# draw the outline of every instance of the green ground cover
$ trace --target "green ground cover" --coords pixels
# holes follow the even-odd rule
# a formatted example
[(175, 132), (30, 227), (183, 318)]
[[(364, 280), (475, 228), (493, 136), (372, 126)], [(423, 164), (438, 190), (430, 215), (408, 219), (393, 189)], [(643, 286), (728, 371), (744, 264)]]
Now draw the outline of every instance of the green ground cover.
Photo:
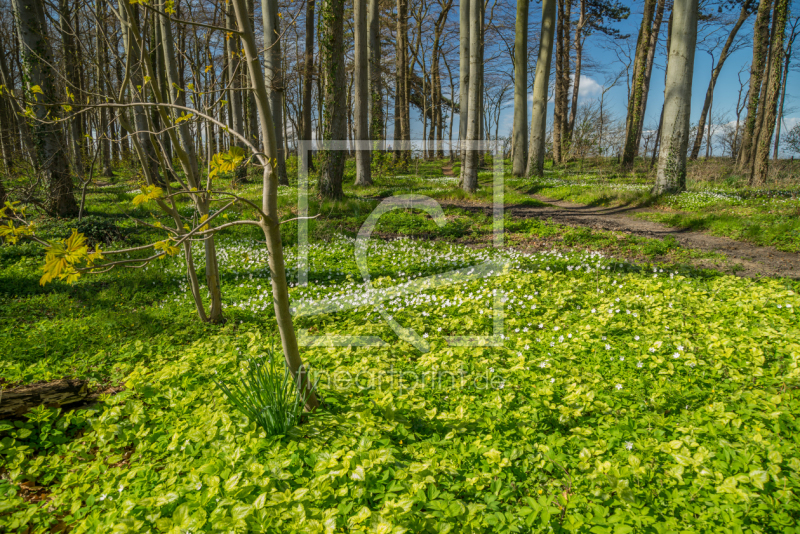
[[(375, 196), (348, 191), (340, 203), (312, 203), (310, 212), (324, 215), (310, 222), (309, 285), (289, 288), (299, 331), (311, 336), (377, 336), (386, 346), (307, 346), (301, 353), (319, 379), (323, 408), (285, 436), (269, 438), (235, 410), (215, 386), (214, 379), (236, 380), (242, 360), (261, 357), (276, 341), (265, 249), (256, 232), (236, 227), (218, 239), (226, 324), (205, 325), (197, 321), (178, 257), (161, 260), (145, 269), (82, 277), (76, 284), (38, 285), (41, 249), (31, 244), (0, 247), (0, 375), (6, 385), (73, 376), (91, 379), (94, 387), (123, 384), (124, 391), (73, 412), (39, 408), (22, 420), (0, 422), (0, 530), (42, 532), (68, 524), (72, 532), (545, 532), (796, 532), (800, 461), (798, 442), (799, 283), (783, 280), (749, 280), (667, 264), (632, 264), (622, 258), (637, 252), (645, 259), (682, 257), (678, 244), (643, 239), (615, 245), (618, 236), (532, 221), (506, 220), (507, 239), (550, 239), (556, 250), (532, 253), (463, 244), (490, 239), (490, 219), (453, 208), (445, 211), (449, 223), (439, 230), (427, 216), (396, 212), (384, 217), (375, 231), (393, 239), (374, 239), (368, 247), (368, 266), (376, 290), (366, 295), (354, 256), (354, 234), (380, 197), (429, 188), (432, 195), (459, 195), (432, 171), (427, 177), (378, 178)], [(147, 209), (130, 204), (137, 188), (124, 182), (91, 193), (84, 232), (114, 247), (160, 239), (157, 231), (137, 225), (123, 213), (155, 222)], [(428, 276), (474, 267), (490, 259), (504, 265), (487, 276), (439, 287), (425, 286)], [(298, 262), (295, 222), (284, 225), (289, 279), (296, 280)], [(419, 351), (389, 328), (385, 315), (418, 333), (427, 351)], [(493, 346), (449, 346), (445, 336), (485, 336), (502, 335)], [(75, 224), (41, 221), (40, 235), (63, 238)], [(285, 218), (293, 216), (294, 188), (280, 189)], [(335, 302), (335, 312), (303, 316), (319, 301)], [(495, 301), (504, 315), (504, 330), (495, 332)], [(391, 293), (401, 284), (420, 284), (417, 291)], [(237, 206), (229, 217), (248, 215)]]
[(601, 168), (580, 172), (575, 169), (547, 170), (544, 178), (537, 180), (526, 192), (558, 200), (565, 200), (596, 206), (624, 206), (634, 208), (648, 208), (647, 212), (639, 213), (635, 216), (672, 226), (708, 232), (712, 234), (750, 242), (762, 246), (771, 246), (787, 252), (800, 252), (800, 188), (795, 181), (788, 181), (762, 188), (746, 187), (733, 175), (726, 180), (712, 181), (697, 178), (690, 172), (686, 192), (661, 198), (653, 197), (650, 193), (653, 177), (642, 174), (621, 174)]

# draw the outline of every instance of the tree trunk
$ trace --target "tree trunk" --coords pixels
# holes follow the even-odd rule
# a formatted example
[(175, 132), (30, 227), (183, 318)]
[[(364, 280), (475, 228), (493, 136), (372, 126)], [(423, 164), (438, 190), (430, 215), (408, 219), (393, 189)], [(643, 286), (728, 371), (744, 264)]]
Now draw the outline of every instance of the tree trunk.
[[(284, 89), (280, 35), (279, 13), (277, 0), (264, 0), (262, 4), (269, 4), (266, 9), (262, 9), (264, 44), (267, 49), (264, 56), (265, 77), (270, 101), (270, 108), (272, 115), (278, 150), (276, 171), (280, 185), (289, 185), (285, 163), (285, 154), (283, 144), (282, 125), (283, 121), (282, 104)], [(255, 102), (251, 93), (251, 101)]]
[[(469, 7), (470, 33), (470, 73), (479, 73), (481, 68), (481, 41), (480, 37), (481, 21), (483, 17), (483, 4), (481, 0), (472, 0)], [(469, 110), (466, 141), (467, 145), (480, 140), (480, 124), (483, 113), (480, 107), (480, 94), (481, 90), (480, 75), (470, 76), (468, 101)], [(466, 147), (466, 159), (463, 165), (463, 189), (470, 193), (477, 191), (478, 187), (479, 152), (474, 145)]]
[[(318, 402), (303, 366), (291, 317), (283, 251), (278, 220), (277, 191), (278, 187), (277, 178), (271, 165), (267, 163), (264, 168), (262, 191), (262, 210), (269, 220), (262, 220), (261, 225), (268, 248), (274, 308), (286, 364), (300, 390), (308, 395), (306, 408), (310, 410), (316, 409)], [(247, 14), (243, 0), (232, 0), (240, 28), (244, 28), (242, 38), (250, 76), (254, 83), (253, 92), (257, 106), (265, 154), (267, 162), (277, 159), (277, 141), (270, 109), (268, 96), (253, 32), (247, 24)], [(341, 42), (343, 31), (343, 0), (326, 0), (326, 9), (330, 2), (334, 4), (331, 8), (333, 20), (329, 19), (335, 26), (338, 22), (339, 52), (343, 55)], [(267, 2), (266, 9), (270, 8)]]
[(383, 133), (385, 117), (383, 111), (383, 94), (381, 64), (380, 8), (379, 0), (368, 0), (368, 12), (367, 17), (368, 29), (369, 79), (370, 85), (369, 90), (371, 102), (370, 117), (370, 139), (376, 141), (373, 145), (374, 150), (383, 150)]
[(547, 105), (549, 86), (549, 77), (553, 52), (553, 44), (556, 21), (556, 0), (543, 0), (542, 11), (541, 38), (534, 81), (530, 141), (527, 168), (527, 176), (543, 176), (543, 169), (545, 156)]
[(760, 0), (754, 27), (753, 59), (751, 64), (750, 85), (748, 97), (747, 114), (744, 126), (742, 143), (739, 153), (739, 165), (742, 170), (749, 173), (752, 168), (752, 156), (756, 126), (760, 121), (759, 112), (761, 100), (761, 86), (769, 51), (769, 33), (770, 17), (772, 6), (772, 0)]
[(396, 39), (396, 107), (397, 111), (395, 120), (400, 122), (395, 128), (398, 135), (395, 138), (395, 159), (402, 170), (406, 168), (410, 159), (408, 154), (410, 135), (409, 87), (408, 16), (408, 0), (397, 0)]
[(653, 193), (657, 195), (684, 191), (686, 186), (686, 161), (690, 122), (692, 77), (697, 36), (697, 22), (698, 0), (675, 0), (673, 8), (673, 20), (670, 51), (668, 60), (665, 91), (664, 120), (657, 175)]
[[(240, 52), (229, 43), (228, 48), (229, 57), (228, 61), (230, 93), (229, 107), (232, 125), (232, 130), (240, 135), (244, 135), (244, 120), (242, 100), (242, 74), (240, 66)], [(234, 27), (234, 17), (232, 5), (229, 5), (227, 19), (228, 27)], [(242, 142), (235, 138), (233, 138), (232, 143), (243, 148)]]
[[(325, 74), (324, 95), (323, 142), (335, 141), (342, 142), (347, 140), (346, 82), (344, 64), (344, 45), (343, 41), (344, 25), (344, 0), (324, 0), (322, 8), (322, 17), (326, 22), (324, 34), (320, 36), (320, 62)], [(321, 156), (319, 179), (319, 192), (322, 198), (337, 200), (343, 198), (342, 182), (344, 169), (345, 150), (332, 150), (328, 147), (324, 147)]]
[(793, 30), (788, 42), (787, 49), (784, 55), (783, 78), (781, 85), (781, 94), (776, 123), (776, 129), (773, 156), (774, 161), (778, 161), (779, 151), (779, 147), (781, 131), (781, 124), (783, 119), (787, 80), (792, 54), (793, 43), (796, 36)]
[(731, 30), (724, 46), (720, 54), (718, 62), (716, 66), (713, 70), (706, 94), (704, 104), (698, 121), (697, 132), (692, 149), (690, 157), (691, 160), (696, 160), (699, 154), (706, 120), (710, 109), (716, 82), (724, 63), (727, 59), (728, 53), (740, 28), (750, 15), (750, 7), (753, 0), (746, 0), (743, 4), (739, 17)]
[(524, 176), (527, 159), (527, 120), (528, 116), (527, 97), (527, 47), (529, 0), (518, 0), (517, 7), (514, 52), (514, 113), (512, 139), (513, 160), (512, 165), (512, 175), (517, 176)]
[(758, 128), (758, 135), (753, 140), (755, 155), (753, 164), (754, 170), (751, 176), (750, 185), (761, 186), (766, 184), (769, 167), (769, 155), (776, 121), (778, 101), (780, 97), (783, 60), (783, 49), (785, 38), (785, 32), (789, 9), (788, 0), (776, 0), (773, 15), (773, 24), (768, 66), (763, 99), (764, 105), (760, 128)]
[[(368, 93), (369, 59), (367, 48), (368, 37), (367, 30), (367, 0), (354, 0), (354, 37), (355, 41), (354, 62), (355, 110), (354, 109), (355, 135), (356, 141), (364, 141), (370, 139), (370, 132), (368, 116), (372, 101)], [(356, 172), (355, 185), (371, 185), (372, 181), (370, 164), (371, 160), (371, 150), (359, 150), (355, 146)]]
[(574, 43), (575, 53), (575, 66), (573, 86), (569, 118), (567, 124), (565, 133), (567, 140), (567, 145), (571, 144), (577, 112), (580, 86), (580, 80), (582, 65), (582, 55), (584, 39), (583, 32), (586, 22), (586, 4), (587, 0), (580, 0), (580, 17), (575, 32), (575, 39)]
[(621, 162), (624, 167), (629, 167), (633, 164), (641, 138), (640, 132), (644, 119), (642, 111), (646, 105), (645, 82), (649, 78), (647, 70), (651, 44), (655, 44), (651, 38), (653, 31), (653, 21), (656, 5), (656, 0), (645, 0), (644, 11), (637, 42), (632, 88), (627, 110), (625, 142)]
[(556, 47), (556, 57), (553, 134), (553, 154), (554, 164), (559, 164), (565, 161), (566, 157), (563, 137), (567, 119), (568, 96), (570, 83), (570, 49), (569, 42), (571, 33), (570, 28), (571, 6), (573, 0), (558, 0), (558, 11)]
[[(314, 41), (315, 19), (315, 0), (307, 0), (306, 9), (305, 43), (304, 60), (304, 81), (302, 91), (302, 120), (301, 118), (302, 131), (299, 138), (304, 141), (311, 141), (312, 137), (312, 96), (314, 73)], [(309, 171), (313, 169), (313, 164), (312, 151), (306, 154), (308, 159), (307, 162)]]
[[(73, 14), (77, 18), (77, 12), (70, 4), (70, 0), (59, 0), (59, 25), (62, 42), (62, 50), (64, 61), (68, 105), (72, 107), (72, 114), (77, 111), (76, 107), (80, 99), (76, 100), (74, 95), (80, 95), (80, 84), (75, 39), (77, 25), (73, 23)], [(81, 129), (81, 117), (76, 114), (68, 120), (67, 129), (68, 144), (73, 168), (77, 176), (83, 176), (82, 150), (83, 136)]]
[(471, 37), (470, 32), (471, 28), (470, 21), (470, 0), (461, 0), (459, 11), (459, 89), (460, 93), (459, 98), (460, 111), (459, 120), (459, 147), (462, 159), (461, 172), (461, 181), (463, 186), (466, 163), (466, 154), (463, 141), (467, 140), (467, 128), (469, 117), (469, 92), (470, 70), (470, 41)]
[(13, 4), (26, 84), (24, 89), (28, 92), (35, 117), (31, 129), (36, 148), (36, 154), (41, 172), (45, 177), (46, 191), (45, 208), (50, 215), (62, 217), (72, 217), (78, 214), (78, 207), (73, 191), (74, 186), (66, 154), (67, 144), (60, 124), (52, 123), (53, 118), (58, 115), (59, 100), (56, 96), (56, 91), (59, 86), (57, 74), (53, 71), (54, 62), (48, 39), (43, 4), (39, 1), (13, 0)]
[[(106, 94), (105, 81), (105, 77), (108, 71), (107, 64), (107, 49), (108, 45), (105, 41), (104, 35), (105, 29), (105, 19), (104, 0), (95, 0), (95, 11), (96, 23), (95, 32), (96, 58), (97, 62), (96, 69), (97, 94), (102, 95)], [(109, 133), (108, 108), (104, 107), (100, 107), (97, 111), (99, 116), (98, 137), (101, 152), (100, 163), (101, 161), (100, 175), (106, 177), (114, 176), (111, 170), (111, 159)]]

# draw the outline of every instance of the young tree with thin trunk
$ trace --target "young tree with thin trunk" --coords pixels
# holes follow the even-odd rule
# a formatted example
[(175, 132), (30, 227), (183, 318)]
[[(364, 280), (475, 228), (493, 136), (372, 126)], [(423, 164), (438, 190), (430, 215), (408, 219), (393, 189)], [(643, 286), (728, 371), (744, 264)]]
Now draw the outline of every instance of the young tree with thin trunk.
[[(354, 0), (354, 37), (355, 41), (354, 68), (355, 103), (354, 117), (355, 125), (355, 141), (362, 141), (370, 138), (370, 132), (368, 116), (372, 101), (368, 93), (369, 61), (367, 50), (367, 0)], [(356, 174), (355, 185), (372, 185), (371, 168), (371, 151), (356, 149), (355, 153), (356, 165)]]
[[(277, 140), (271, 115), (266, 87), (252, 30), (245, 24), (247, 15), (243, 5), (243, 0), (232, 0), (240, 27), (244, 27), (242, 38), (249, 71), (254, 83), (254, 94), (260, 118), (260, 125), (266, 159), (264, 167), (262, 191), (262, 211), (266, 217), (260, 223), (268, 247), (274, 308), (286, 363), (298, 386), (307, 396), (306, 409), (313, 410), (317, 408), (318, 402), (304, 369), (291, 316), (283, 252), (278, 219), (277, 194), (277, 178), (270, 162), (277, 159)], [(343, 31), (343, 0), (325, 0), (326, 8), (331, 2), (330, 12), (333, 17), (334, 34), (338, 33), (340, 51)], [(338, 40), (333, 37), (334, 49)]]
[(697, 160), (702, 142), (703, 133), (706, 129), (706, 119), (709, 113), (711, 106), (716, 82), (740, 28), (752, 13), (752, 7), (754, 4), (754, 0), (744, 0), (740, 14), (737, 20), (732, 28), (722, 49), (716, 66), (712, 72), (705, 98), (703, 108), (700, 115), (697, 128), (697, 132), (692, 149), (690, 157), (691, 160)]
[[(282, 112), (284, 88), (280, 34), (279, 12), (277, 0), (262, 0), (267, 9), (262, 9), (264, 40), (266, 50), (264, 58), (265, 77), (270, 101), (270, 108), (274, 122), (273, 127), (276, 135), (277, 157), (276, 171), (280, 185), (289, 185), (288, 178), (286, 173), (284, 143), (282, 131), (283, 117)], [(254, 98), (250, 95), (252, 102)]]
[(13, 7), (22, 59), (25, 87), (32, 114), (31, 129), (40, 171), (44, 176), (46, 188), (45, 209), (51, 215), (61, 217), (72, 217), (78, 214), (78, 206), (73, 192), (74, 186), (66, 155), (67, 143), (61, 125), (52, 121), (58, 114), (60, 101), (56, 96), (56, 89), (60, 86), (54, 67), (51, 48), (47, 38), (47, 30), (43, 3), (39, 1), (13, 0)]
[[(324, 78), (323, 138), (323, 143), (331, 141), (345, 141), (347, 137), (346, 78), (344, 59), (344, 0), (324, 0), (321, 8), (320, 47), (320, 65)], [(342, 184), (345, 159), (345, 150), (331, 150), (324, 146), (321, 155), (319, 175), (319, 192), (322, 198), (336, 200), (343, 198)]]
[(662, 138), (656, 179), (653, 194), (675, 193), (686, 189), (686, 163), (689, 138), (691, 102), (691, 90), (697, 34), (698, 0), (675, 0), (673, 7), (673, 22), (671, 30), (671, 43), (668, 59), (665, 88), (665, 101), (663, 113)]
[(518, 0), (517, 5), (514, 51), (514, 116), (512, 138), (512, 149), (513, 153), (512, 172), (513, 176), (524, 176), (527, 162), (527, 118), (528, 114), (527, 99), (527, 45), (529, 0)]
[(545, 154), (547, 107), (549, 84), (549, 77), (553, 52), (553, 45), (556, 22), (556, 0), (542, 0), (542, 19), (540, 44), (534, 80), (530, 140), (526, 175), (531, 176), (543, 176)]

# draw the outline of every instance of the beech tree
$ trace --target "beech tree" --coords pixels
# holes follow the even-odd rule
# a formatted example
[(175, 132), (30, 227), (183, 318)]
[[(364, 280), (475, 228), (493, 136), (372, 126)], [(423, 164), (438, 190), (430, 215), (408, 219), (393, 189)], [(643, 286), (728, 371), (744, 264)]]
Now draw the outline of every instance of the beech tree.
[(47, 35), (47, 30), (43, 3), (37, 0), (30, 2), (23, 0), (12, 0), (22, 61), (25, 77), (28, 107), (23, 113), (30, 119), (31, 129), (31, 139), (35, 146), (38, 170), (44, 177), (46, 185), (46, 196), (44, 207), (49, 214), (61, 217), (72, 217), (78, 215), (78, 207), (74, 194), (74, 186), (65, 150), (67, 145), (63, 130), (54, 120), (58, 118), (60, 99), (56, 97), (57, 77), (50, 44)]
[(686, 189), (686, 163), (689, 138), (692, 83), (695, 51), (697, 39), (697, 22), (698, 0), (675, 0), (673, 8), (673, 21), (670, 38), (671, 42), (667, 66), (665, 89), (664, 117), (661, 129), (662, 141), (660, 150), (656, 180), (652, 194), (675, 193)]
[(530, 143), (526, 175), (531, 176), (543, 176), (544, 168), (546, 133), (547, 103), (553, 46), (554, 34), (556, 22), (556, 0), (542, 0), (542, 19), (540, 45), (534, 80)]
[(527, 56), (528, 16), (529, 4), (528, 0), (518, 0), (514, 49), (514, 99), (513, 146), (512, 174), (516, 176), (524, 176), (527, 162), (527, 117), (528, 113), (527, 100)]

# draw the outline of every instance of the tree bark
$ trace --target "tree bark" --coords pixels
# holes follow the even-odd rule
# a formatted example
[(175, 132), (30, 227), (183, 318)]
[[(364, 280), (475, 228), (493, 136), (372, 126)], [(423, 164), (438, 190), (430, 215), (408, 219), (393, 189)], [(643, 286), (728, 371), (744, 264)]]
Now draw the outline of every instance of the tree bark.
[(459, 123), (459, 147), (461, 154), (462, 161), (461, 170), (461, 182), (464, 183), (464, 175), (466, 164), (466, 153), (464, 150), (464, 143), (460, 142), (467, 140), (467, 128), (469, 117), (469, 92), (470, 70), (470, 41), (471, 37), (470, 32), (470, 0), (461, 0), (459, 10), (459, 101), (460, 108)]
[(395, 120), (400, 122), (395, 129), (398, 135), (394, 138), (395, 160), (404, 170), (409, 162), (408, 143), (410, 136), (409, 86), (408, 17), (408, 0), (397, 0), (396, 37), (396, 93), (395, 97), (397, 110)]
[[(302, 91), (302, 131), (300, 137), (303, 141), (311, 141), (312, 137), (312, 96), (314, 73), (314, 42), (315, 20), (315, 0), (307, 0), (306, 9), (305, 43), (304, 62), (304, 81)], [(309, 150), (307, 154), (307, 162), (309, 171), (313, 169), (313, 161), (312, 154)]]
[(565, 136), (569, 146), (571, 143), (576, 118), (580, 85), (580, 79), (582, 66), (583, 36), (583, 29), (586, 23), (586, 4), (587, 0), (580, 0), (580, 14), (578, 23), (575, 30), (575, 38), (574, 42), (575, 56), (575, 66), (573, 86), (569, 117), (565, 131)]
[(528, 116), (527, 97), (527, 47), (529, 0), (518, 0), (517, 7), (514, 52), (514, 117), (512, 139), (513, 160), (512, 165), (512, 174), (519, 177), (525, 174), (527, 159), (527, 120)]
[[(43, 5), (40, 1), (12, 0), (22, 58), (26, 84), (24, 88), (29, 93), (35, 119), (31, 128), (36, 150), (40, 171), (44, 175), (46, 186), (45, 208), (50, 215), (61, 217), (72, 217), (78, 215), (78, 206), (73, 192), (74, 186), (66, 154), (67, 146), (61, 126), (51, 121), (57, 115), (59, 101), (56, 97), (56, 89), (59, 85), (57, 76), (53, 70), (54, 63), (48, 38)], [(32, 89), (38, 87), (39, 94), (35, 94)]]
[[(321, 65), (325, 72), (324, 95), (323, 142), (336, 141), (341, 142), (347, 140), (346, 77), (344, 62), (344, 45), (343, 41), (344, 25), (344, 0), (324, 0), (321, 17), (325, 22), (324, 34), (320, 35), (320, 47)], [(319, 179), (319, 192), (322, 198), (336, 200), (343, 198), (342, 182), (344, 169), (345, 150), (332, 150), (328, 147), (324, 147), (321, 156)]]
[(371, 105), (370, 112), (370, 139), (376, 141), (373, 145), (374, 150), (383, 150), (383, 134), (385, 117), (383, 111), (383, 94), (381, 60), (380, 5), (378, 0), (368, 0), (368, 10), (367, 17), (368, 29), (369, 79), (370, 85), (369, 89)]
[[(367, 28), (367, 0), (354, 0), (354, 37), (355, 41), (354, 62), (354, 77), (355, 99), (354, 107), (355, 135), (356, 141), (364, 141), (370, 139), (370, 132), (368, 116), (372, 101), (368, 93), (369, 71), (369, 58), (367, 48), (368, 39)], [(372, 185), (371, 168), (371, 150), (359, 150), (355, 146), (356, 172), (355, 185)]]
[[(481, 41), (480, 37), (481, 23), (483, 16), (483, 4), (481, 0), (472, 0), (469, 7), (470, 31), (470, 73), (480, 73), (481, 67)], [(468, 101), (469, 110), (466, 141), (468, 145), (480, 140), (480, 123), (483, 115), (480, 105), (481, 80), (479, 75), (470, 76)], [(470, 193), (477, 191), (478, 187), (479, 151), (473, 146), (466, 146), (466, 160), (463, 166), (463, 189)]]
[(698, 0), (675, 0), (673, 8), (673, 18), (671, 44), (667, 68), (665, 92), (664, 119), (658, 169), (653, 194), (675, 193), (686, 189), (686, 162), (690, 122), (692, 78), (697, 37), (697, 22)]
[[(268, 162), (277, 158), (277, 141), (269, 104), (269, 100), (252, 29), (246, 23), (247, 14), (243, 0), (232, 0), (240, 28), (244, 28), (242, 38), (249, 72), (254, 83), (254, 94), (260, 120), (261, 132), (267, 164), (265, 165), (262, 186), (262, 210), (269, 220), (262, 220), (261, 225), (268, 248), (274, 308), (286, 364), (301, 392), (307, 395), (306, 409), (311, 410), (317, 409), (318, 401), (312, 389), (301, 358), (290, 312), (288, 290), (285, 272), (285, 265), (278, 218), (277, 195), (277, 178), (272, 167)], [(343, 13), (343, 0), (326, 0), (326, 4), (333, 3), (332, 9), (334, 16), (333, 23), (339, 22), (339, 35), (341, 44)]]
[[(265, 77), (270, 101), (270, 108), (272, 115), (278, 150), (276, 171), (280, 185), (289, 185), (288, 178), (286, 173), (284, 143), (282, 132), (283, 115), (282, 110), (282, 103), (284, 91), (284, 84), (282, 68), (282, 56), (281, 51), (279, 14), (277, 0), (264, 0), (262, 4), (267, 4), (267, 9), (262, 9), (264, 40), (266, 50), (264, 58)], [(251, 94), (251, 101), (254, 101)]]
[(568, 108), (568, 98), (570, 82), (570, 21), (572, 0), (558, 0), (558, 12), (556, 45), (556, 57), (553, 134), (553, 156), (554, 164), (560, 164), (566, 160), (564, 141), (564, 133), (566, 125)]
[(758, 129), (758, 135), (753, 139), (755, 154), (750, 183), (751, 185), (760, 186), (766, 184), (769, 167), (769, 155), (776, 121), (778, 101), (780, 97), (783, 61), (783, 49), (785, 38), (785, 32), (789, 9), (788, 0), (776, 0), (773, 15), (773, 25), (765, 90), (763, 114), (761, 118), (761, 125)]
[[(229, 108), (233, 131), (242, 135), (244, 134), (244, 121), (242, 99), (242, 74), (240, 66), (240, 52), (230, 43), (228, 43), (228, 51), (229, 55), (228, 62), (230, 91)], [(229, 27), (235, 27), (234, 22), (233, 6), (229, 4), (227, 20)], [(234, 145), (244, 148), (242, 142), (235, 138), (232, 141)]]
[(761, 100), (761, 86), (769, 51), (769, 30), (772, 0), (760, 0), (754, 27), (753, 59), (751, 64), (750, 85), (748, 97), (747, 114), (744, 126), (742, 143), (739, 153), (739, 167), (746, 172), (752, 171), (752, 155), (754, 143), (753, 139), (757, 125), (760, 121), (759, 112)]
[(534, 81), (530, 141), (530, 146), (527, 165), (527, 176), (543, 176), (543, 171), (545, 155), (547, 107), (549, 84), (549, 77), (553, 52), (553, 44), (556, 21), (556, 0), (542, 0), (542, 19), (540, 45)]
[[(70, 0), (59, 0), (59, 26), (61, 35), (64, 60), (66, 87), (68, 91), (67, 102), (72, 108), (73, 112), (77, 111), (76, 107), (78, 103), (75, 99), (75, 94), (80, 95), (79, 65), (76, 50), (75, 38), (77, 25), (73, 23), (73, 15), (77, 21), (77, 11), (70, 4)], [(72, 162), (72, 166), (78, 176), (83, 176), (83, 160), (82, 156), (83, 136), (80, 116), (76, 114), (67, 122), (68, 141)]]
[(653, 21), (656, 5), (656, 0), (645, 0), (643, 17), (637, 42), (632, 87), (627, 112), (625, 142), (622, 155), (621, 164), (626, 167), (630, 167), (633, 163), (639, 147), (641, 125), (644, 119), (642, 111), (646, 105), (646, 95), (645, 90), (646, 80), (649, 81), (648, 68), (648, 60), (650, 53), (651, 44), (655, 44), (651, 39), (653, 32)]
[(717, 65), (713, 70), (705, 98), (703, 108), (700, 115), (697, 128), (697, 134), (695, 138), (690, 157), (691, 160), (697, 160), (699, 153), (706, 121), (712, 101), (716, 82), (723, 66), (728, 56), (728, 53), (740, 28), (750, 15), (750, 10), (753, 0), (746, 0), (743, 4), (739, 17), (730, 32), (721, 52)]

